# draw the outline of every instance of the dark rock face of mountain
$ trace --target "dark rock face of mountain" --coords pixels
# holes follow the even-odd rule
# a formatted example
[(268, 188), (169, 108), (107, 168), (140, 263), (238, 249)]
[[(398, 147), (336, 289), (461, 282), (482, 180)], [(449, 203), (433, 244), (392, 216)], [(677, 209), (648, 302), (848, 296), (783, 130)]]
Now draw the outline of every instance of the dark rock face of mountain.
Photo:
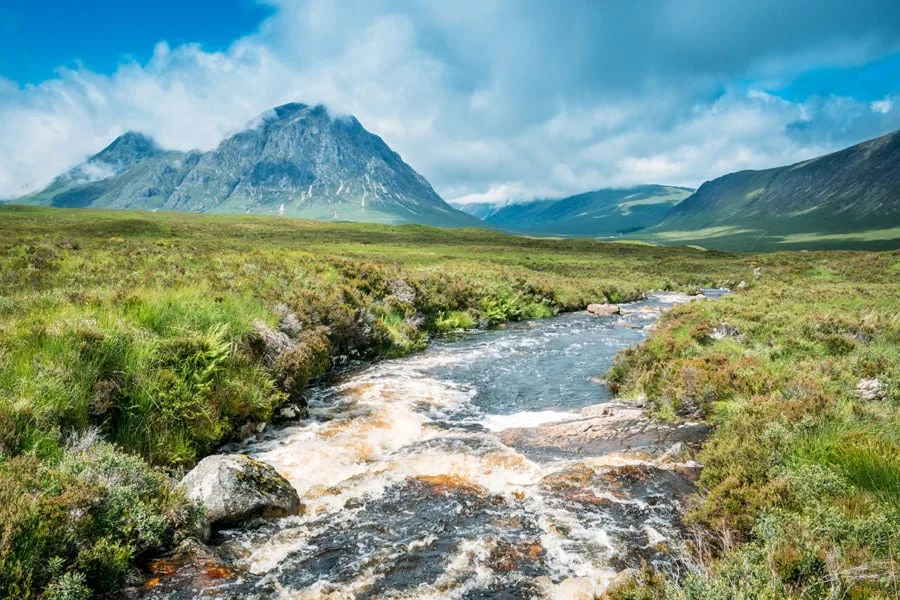
[(324, 107), (290, 103), (263, 114), (250, 128), (227, 138), (212, 152), (178, 152), (161, 150), (151, 139), (139, 133), (126, 133), (89, 160), (56, 179), (47, 189), (22, 201), (59, 206), (85, 206), (126, 209), (158, 209), (203, 212), (280, 214), (312, 218), (397, 223), (419, 223), (443, 226), (484, 226), (482, 221), (453, 208), (443, 201), (426, 180), (402, 160), (381, 138), (369, 132), (354, 118), (332, 118)]
[(457, 205), (460, 209), (465, 210), (498, 227), (519, 231), (555, 235), (588, 236), (607, 236), (637, 231), (656, 223), (675, 205), (691, 194), (693, 189), (656, 185), (643, 185), (632, 188), (598, 190), (560, 199), (541, 200), (498, 207), (484, 204)]
[[(844, 236), (900, 227), (900, 132), (895, 132), (831, 154), (788, 166), (759, 171), (740, 171), (704, 183), (695, 194), (671, 210), (664, 220), (647, 233), (703, 231), (707, 238), (738, 236), (780, 239), (781, 244), (801, 236), (816, 248), (815, 238), (823, 236)], [(726, 244), (730, 248), (742, 249), (732, 244)], [(703, 245), (717, 246), (714, 241)]]

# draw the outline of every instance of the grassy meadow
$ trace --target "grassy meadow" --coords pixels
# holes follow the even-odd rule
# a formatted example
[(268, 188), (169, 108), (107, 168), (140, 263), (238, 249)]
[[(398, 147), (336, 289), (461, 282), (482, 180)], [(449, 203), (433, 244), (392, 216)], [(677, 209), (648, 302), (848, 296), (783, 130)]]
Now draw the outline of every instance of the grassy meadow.
[[(819, 252), (754, 255), (585, 240), (514, 237), (485, 230), (316, 222), (280, 218), (56, 209), (4, 205), (0, 215), (0, 596), (68, 599), (115, 591), (128, 583), (136, 565), (188, 535), (198, 515), (172, 486), (173, 479), (249, 423), (267, 422), (280, 404), (300, 399), (307, 384), (345, 362), (401, 355), (422, 348), (429, 337), (460, 328), (481, 327), (579, 309), (594, 301), (629, 302), (650, 290), (696, 291), (700, 286), (729, 286), (738, 291), (723, 300), (673, 309), (645, 344), (620, 356), (610, 379), (624, 396), (646, 395), (660, 418), (706, 417), (716, 426), (699, 459), (706, 465), (690, 518), (696, 529), (696, 574), (673, 581), (648, 572), (621, 597), (894, 597), (900, 545), (900, 443), (898, 423), (900, 308), (900, 253)], [(267, 360), (258, 331), (290, 324), (296, 347), (274, 362)], [(860, 378), (877, 378), (881, 387), (876, 401), (854, 397)], [(723, 321), (740, 333), (720, 338), (715, 332)]]

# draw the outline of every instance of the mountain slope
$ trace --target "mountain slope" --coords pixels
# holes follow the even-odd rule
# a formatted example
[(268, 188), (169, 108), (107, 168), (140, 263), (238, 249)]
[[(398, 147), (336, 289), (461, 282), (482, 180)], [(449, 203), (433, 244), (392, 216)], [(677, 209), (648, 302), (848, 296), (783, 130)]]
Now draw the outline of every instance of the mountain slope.
[(55, 206), (130, 209), (159, 209), (199, 212), (280, 214), (319, 219), (424, 224), (444, 226), (484, 226), (482, 221), (459, 211), (444, 202), (427, 181), (413, 169), (379, 137), (365, 130), (355, 118), (332, 118), (322, 106), (311, 107), (301, 104), (288, 104), (276, 108), (257, 119), (255, 125), (224, 140), (214, 151), (166, 152), (145, 136), (130, 132), (116, 139), (110, 146), (52, 182), (44, 191), (18, 201)]
[(657, 185), (643, 185), (632, 188), (598, 190), (560, 199), (536, 200), (528, 203), (508, 204), (499, 208), (481, 204), (457, 206), (499, 227), (512, 230), (554, 235), (579, 236), (599, 236), (620, 234), (639, 230), (656, 223), (675, 205), (691, 194), (692, 189)]
[(900, 248), (900, 132), (895, 132), (834, 153), (792, 165), (759, 171), (743, 171), (729, 174), (703, 184), (696, 193), (671, 210), (663, 221), (645, 233), (660, 241), (695, 242), (708, 247), (741, 250), (840, 247)]

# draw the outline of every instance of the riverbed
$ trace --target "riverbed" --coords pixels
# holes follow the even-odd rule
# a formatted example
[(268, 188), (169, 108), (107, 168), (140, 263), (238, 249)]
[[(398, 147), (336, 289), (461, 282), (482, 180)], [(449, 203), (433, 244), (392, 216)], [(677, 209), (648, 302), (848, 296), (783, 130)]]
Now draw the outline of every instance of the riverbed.
[[(617, 445), (616, 432), (601, 431), (614, 411), (639, 410), (616, 407), (602, 378), (619, 350), (642, 342), (661, 311), (689, 297), (660, 293), (622, 307), (622, 315), (598, 317), (584, 312), (513, 324), (499, 330), (468, 332), (437, 340), (420, 354), (361, 367), (310, 393), (309, 419), (266, 431), (260, 438), (235, 449), (274, 466), (297, 490), (305, 506), (301, 515), (219, 533), (214, 541), (217, 551), (250, 575), (236, 582), (223, 582), (219, 592), (264, 598), (561, 598), (600, 593), (621, 570), (647, 562), (664, 569), (680, 570), (684, 533), (679, 519), (698, 467), (666, 452), (671, 441), (654, 430), (645, 444)], [(600, 446), (561, 444), (571, 432), (590, 441), (594, 429), (608, 441)], [(708, 289), (707, 297), (723, 293)]]

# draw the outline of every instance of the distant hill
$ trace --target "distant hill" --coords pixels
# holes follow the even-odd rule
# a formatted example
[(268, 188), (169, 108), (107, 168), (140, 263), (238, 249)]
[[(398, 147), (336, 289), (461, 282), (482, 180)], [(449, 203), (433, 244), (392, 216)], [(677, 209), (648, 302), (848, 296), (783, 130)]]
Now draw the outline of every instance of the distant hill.
[(730, 174), (705, 183), (694, 194), (672, 209), (660, 223), (639, 235), (658, 241), (697, 244), (712, 248), (735, 250), (758, 250), (815, 248), (900, 248), (900, 132), (895, 132), (834, 153), (788, 166), (758, 171), (743, 171)]
[(399, 223), (416, 223), (452, 227), (485, 225), (481, 221), (446, 204), (427, 182), (377, 136), (369, 132), (354, 118), (332, 118), (324, 107), (289, 104), (275, 108), (258, 118), (252, 126), (224, 140), (215, 150), (182, 152), (164, 150), (143, 133), (127, 132), (88, 160), (55, 179), (44, 191), (14, 201), (61, 207), (85, 207), (152, 210), (157, 209), (197, 212), (279, 214), (317, 219)]
[(692, 193), (691, 189), (671, 186), (653, 185), (642, 185), (625, 189), (602, 189), (560, 199), (537, 200), (525, 203), (511, 203), (499, 207), (488, 204), (456, 204), (457, 207), (481, 218), (491, 224), (504, 229), (548, 235), (577, 236), (605, 236), (639, 231), (658, 222), (670, 209)]

